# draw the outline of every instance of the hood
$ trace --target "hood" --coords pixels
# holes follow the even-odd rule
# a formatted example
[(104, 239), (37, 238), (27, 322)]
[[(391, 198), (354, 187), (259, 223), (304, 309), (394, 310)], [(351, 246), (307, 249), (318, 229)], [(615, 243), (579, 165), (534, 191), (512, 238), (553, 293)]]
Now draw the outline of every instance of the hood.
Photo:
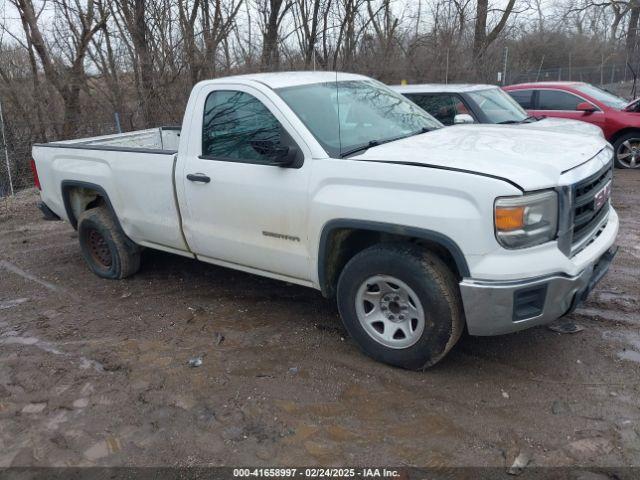
[(588, 123), (583, 121), (577, 120), (558, 118), (547, 117), (537, 121), (515, 125), (516, 127), (561, 132), (589, 135), (595, 135), (603, 138), (604, 134), (601, 128), (596, 125)]
[(506, 179), (528, 191), (558, 186), (561, 174), (586, 162), (609, 145), (602, 137), (563, 133), (541, 130), (491, 125), (460, 125), (452, 128), (444, 128), (370, 148), (365, 153), (351, 158), (360, 160), (390, 162), (407, 162), (443, 168), (457, 169)]

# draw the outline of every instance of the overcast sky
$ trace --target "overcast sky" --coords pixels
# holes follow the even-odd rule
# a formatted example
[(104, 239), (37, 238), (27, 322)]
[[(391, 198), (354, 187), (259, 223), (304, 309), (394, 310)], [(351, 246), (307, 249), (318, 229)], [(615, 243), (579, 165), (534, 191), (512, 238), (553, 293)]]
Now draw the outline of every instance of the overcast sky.
[[(19, 17), (14, 7), (10, 4), (8, 0), (0, 0), (0, 16), (3, 25), (13, 34), (22, 38), (22, 30)], [(396, 15), (410, 15), (418, 11), (419, 0), (394, 0), (392, 4)], [(543, 7), (543, 11), (550, 11), (552, 6), (566, 0), (541, 0)], [(489, 5), (493, 8), (502, 8), (507, 4), (508, 0), (492, 0)], [(533, 17), (538, 14), (532, 7), (527, 11), (519, 14), (520, 17)], [(6, 41), (10, 40), (10, 36), (8, 36), (0, 28), (0, 40)], [(516, 3), (516, 10), (522, 5), (529, 4), (528, 0), (518, 0)], [(43, 13), (43, 19), (53, 18), (53, 13), (50, 8), (48, 13)], [(430, 4), (430, 0), (422, 0), (423, 9)], [(35, 0), (36, 5), (42, 5), (42, 0)], [(429, 15), (426, 15), (424, 19), (429, 20)], [(472, 15), (473, 6), (469, 10)], [(245, 0), (245, 3), (252, 3), (250, 1)]]

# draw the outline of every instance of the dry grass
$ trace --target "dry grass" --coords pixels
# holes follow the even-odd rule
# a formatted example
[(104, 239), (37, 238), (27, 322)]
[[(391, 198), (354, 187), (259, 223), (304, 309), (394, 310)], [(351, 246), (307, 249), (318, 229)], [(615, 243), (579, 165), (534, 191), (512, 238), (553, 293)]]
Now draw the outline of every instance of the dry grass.
[(14, 196), (11, 196), (0, 198), (0, 223), (13, 219), (22, 217), (26, 217), (25, 213), (27, 213), (29, 209), (36, 208), (36, 204), (38, 199), (39, 193), (36, 188), (30, 188), (28, 189), (18, 191)]

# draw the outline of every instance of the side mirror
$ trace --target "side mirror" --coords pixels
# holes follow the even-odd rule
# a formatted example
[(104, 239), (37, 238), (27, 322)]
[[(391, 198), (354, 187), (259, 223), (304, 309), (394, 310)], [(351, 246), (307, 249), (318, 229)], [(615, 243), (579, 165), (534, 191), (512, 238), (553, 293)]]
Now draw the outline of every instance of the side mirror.
[(296, 168), (300, 166), (298, 161), (300, 157), (298, 148), (291, 146), (287, 146), (271, 141), (254, 140), (250, 142), (253, 149), (261, 155), (269, 158), (274, 165), (285, 168), (285, 167)]
[(456, 114), (454, 118), (454, 123), (455, 125), (462, 124), (471, 124), (475, 123), (475, 121), (471, 115), (467, 114)]
[(576, 109), (577, 111), (581, 111), (585, 113), (592, 113), (596, 111), (597, 109), (591, 103), (587, 102), (582, 102), (577, 105)]
[(297, 168), (300, 166), (299, 157), (300, 159), (299, 151), (296, 147), (292, 146), (284, 146), (280, 147), (280, 151), (278, 155), (273, 157), (273, 163), (278, 166), (285, 168)]

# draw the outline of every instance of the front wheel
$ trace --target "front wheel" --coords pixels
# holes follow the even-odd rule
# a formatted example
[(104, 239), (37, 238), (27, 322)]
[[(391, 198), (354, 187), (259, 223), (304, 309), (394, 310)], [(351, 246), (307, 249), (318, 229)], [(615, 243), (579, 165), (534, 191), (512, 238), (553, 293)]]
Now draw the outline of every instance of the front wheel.
[(614, 163), (617, 168), (631, 169), (640, 168), (640, 131), (635, 131), (623, 135), (614, 142)]
[(463, 330), (464, 318), (459, 291), (455, 276), (439, 257), (414, 245), (406, 244), (381, 244), (369, 248), (357, 254), (347, 263), (340, 276), (337, 293), (339, 310), (346, 329), (363, 351), (374, 359), (391, 365), (414, 370), (428, 368), (442, 359), (459, 339)]

